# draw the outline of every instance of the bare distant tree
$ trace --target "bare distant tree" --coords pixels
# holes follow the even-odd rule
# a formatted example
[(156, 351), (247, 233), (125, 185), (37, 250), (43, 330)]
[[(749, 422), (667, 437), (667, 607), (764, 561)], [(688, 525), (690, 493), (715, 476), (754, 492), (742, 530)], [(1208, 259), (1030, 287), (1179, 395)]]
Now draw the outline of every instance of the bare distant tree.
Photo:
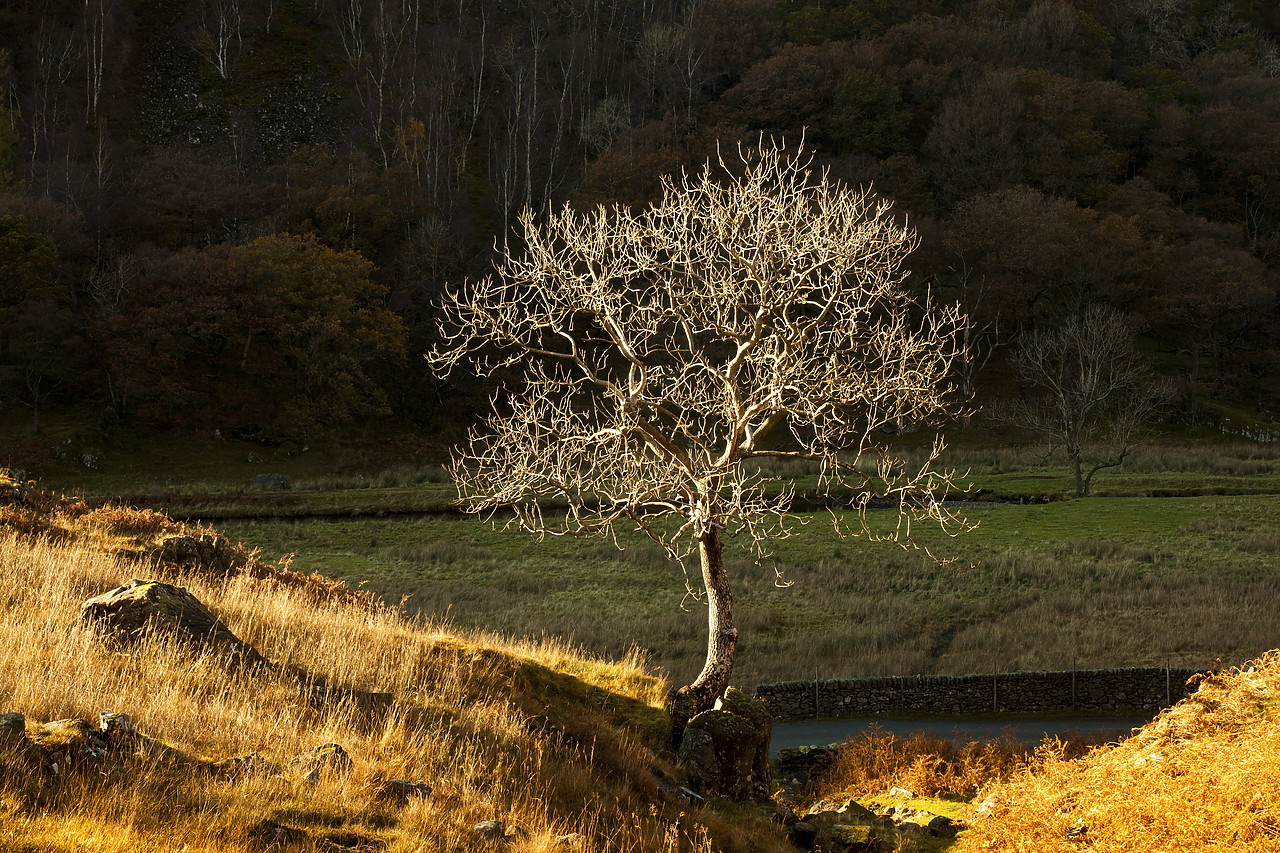
[(242, 47), (241, 33), (243, 22), (241, 0), (201, 0), (199, 27), (196, 34), (195, 46), (201, 57), (215, 69), (223, 80), (230, 80), (234, 56), (232, 46), (233, 40), (237, 51)]
[[(961, 523), (937, 501), (951, 475), (933, 470), (941, 443), (926, 464), (908, 473), (885, 453), (874, 477), (857, 467), (882, 427), (906, 419), (922, 423), (942, 412), (962, 319), (957, 309), (913, 303), (904, 292), (901, 264), (916, 242), (913, 231), (890, 216), (889, 204), (811, 173), (803, 154), (763, 144), (730, 165), (722, 160), (696, 177), (664, 178), (664, 198), (642, 213), (612, 206), (581, 215), (568, 208), (539, 224), (527, 210), (521, 217), (524, 250), (506, 252), (495, 275), (453, 290), (444, 297), (441, 344), (427, 358), (442, 374), (473, 362), (482, 374), (520, 366), (524, 378), (455, 457), (452, 468), (464, 507), (479, 514), (510, 506), (520, 527), (540, 535), (616, 535), (619, 525), (642, 530), (679, 562), (697, 552), (709, 611), (707, 658), (699, 677), (672, 697), (673, 737), (679, 739), (688, 716), (712, 705), (729, 684), (738, 637), (722, 547), (724, 537), (740, 536), (763, 558), (770, 539), (787, 535), (793, 489), (761, 474), (758, 459), (810, 459), (820, 464), (820, 485), (852, 488), (863, 510), (875, 493), (897, 499), (901, 515), (889, 538), (909, 546), (911, 522), (930, 517), (954, 533)], [(868, 533), (866, 517), (836, 515), (837, 529)], [(543, 515), (550, 502), (568, 506), (563, 518)]]
[(1101, 470), (1120, 466), (1140, 440), (1170, 393), (1167, 383), (1155, 381), (1144, 358), (1135, 349), (1135, 334), (1123, 316), (1107, 306), (1094, 305), (1056, 329), (1034, 331), (1021, 340), (1013, 355), (1013, 364), (1028, 393), (1024, 399), (994, 407), (994, 417), (1041, 434), (1048, 442), (1051, 454), (1061, 448), (1072, 465), (1076, 495), (1088, 495), (1093, 476)]

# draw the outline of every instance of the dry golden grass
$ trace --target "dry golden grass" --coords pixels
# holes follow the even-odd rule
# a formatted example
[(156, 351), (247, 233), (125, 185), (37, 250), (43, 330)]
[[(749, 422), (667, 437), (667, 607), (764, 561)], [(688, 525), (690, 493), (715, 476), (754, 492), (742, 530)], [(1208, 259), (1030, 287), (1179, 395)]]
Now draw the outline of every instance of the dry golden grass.
[[(1019, 743), (1010, 735), (996, 741), (973, 741), (961, 744), (947, 738), (920, 732), (904, 737), (881, 731), (870, 731), (841, 743), (835, 765), (820, 777), (811, 796), (816, 802), (839, 794), (855, 797), (871, 796), (896, 786), (924, 797), (951, 796), (969, 798), (994, 781), (1003, 780), (1036, 765), (1037, 751)], [(1060, 741), (1060, 753), (1068, 757), (1081, 755), (1100, 742), (1084, 738)]]
[[(505, 848), (516, 853), (550, 853), (567, 833), (583, 834), (591, 851), (784, 851), (782, 837), (761, 818), (738, 817), (731, 821), (701, 810), (686, 814), (666, 802), (656, 775), (675, 773), (662, 754), (665, 683), (647, 673), (638, 653), (621, 662), (589, 658), (557, 641), (512, 643), (494, 635), (462, 635), (341, 594), (319, 599), (315, 587), (269, 571), (241, 571), (221, 579), (161, 565), (136, 547), (149, 536), (181, 529), (161, 515), (118, 509), (92, 510), (43, 497), (0, 510), (0, 564), (7, 590), (0, 602), (0, 712), (22, 711), (29, 725), (78, 716), (95, 722), (100, 711), (128, 712), (141, 733), (171, 747), (112, 771), (71, 773), (55, 798), (35, 806), (0, 763), (0, 851), (248, 851), (257, 849), (248, 829), (265, 820), (306, 830), (310, 838), (290, 850), (470, 851), (487, 849), (471, 827), (496, 818), (521, 829)], [(79, 622), (80, 603), (132, 577), (158, 578), (184, 586), (276, 665), (264, 670), (228, 672), (218, 657), (159, 636), (122, 648)], [(209, 761), (256, 752), (278, 765), (326, 741), (341, 744), (354, 760), (353, 772), (309, 785), (293, 772), (225, 780), (208, 773)], [(309, 702), (298, 673), (351, 689), (394, 694), (389, 710), (372, 714), (353, 701)], [(374, 786), (389, 777), (430, 784), (434, 793), (399, 807), (375, 801)]]
[(1077, 760), (1068, 760), (1049, 747), (1041, 750), (1035, 767), (1006, 782), (984, 789), (969, 832), (963, 838), (956, 851), (1034, 851), (1040, 853), (1115, 851), (1134, 853), (1215, 849), (1262, 853), (1280, 850), (1280, 651), (1271, 652), (1249, 665), (1205, 679), (1195, 694), (1163, 713), (1132, 738), (1098, 749)]

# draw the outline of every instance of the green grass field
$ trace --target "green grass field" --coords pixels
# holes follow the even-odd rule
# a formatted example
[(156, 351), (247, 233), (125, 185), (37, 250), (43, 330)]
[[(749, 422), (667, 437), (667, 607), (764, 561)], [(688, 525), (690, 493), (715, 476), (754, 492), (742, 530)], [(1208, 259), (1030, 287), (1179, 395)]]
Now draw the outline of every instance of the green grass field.
[[(827, 513), (814, 514), (775, 549), (776, 564), (791, 586), (779, 587), (773, 565), (754, 566), (742, 551), (730, 556), (738, 623), (742, 631), (736, 680), (743, 685), (800, 678), (1161, 664), (1204, 665), (1216, 659), (1237, 663), (1273, 646), (1280, 631), (1280, 501), (1273, 496), (1240, 495), (1185, 498), (1097, 498), (966, 510), (979, 529), (953, 540), (929, 530), (921, 538), (956, 563), (942, 567), (913, 552), (833, 535)], [(656, 547), (637, 537), (624, 538), (625, 552), (602, 540), (535, 539), (519, 531), (500, 531), (470, 517), (444, 516), (406, 520), (225, 523), (225, 534), (261, 549), (269, 559), (294, 551), (294, 567), (365, 583), (392, 603), (410, 595), (405, 607), (468, 625), (483, 625), (514, 633), (567, 635), (591, 649), (617, 653), (636, 643), (677, 679), (692, 677), (701, 665), (705, 640), (705, 610), (685, 593), (684, 576)]]
[[(1242, 442), (1169, 442), (1141, 449), (1122, 469), (1099, 474), (1093, 497), (1074, 499), (1067, 469), (1044, 462), (1033, 448), (987, 444), (973, 435), (949, 457), (982, 498), (1049, 501), (965, 509), (978, 528), (954, 540), (928, 529), (918, 530), (922, 543), (955, 562), (941, 567), (915, 552), (834, 536), (827, 513), (817, 510), (774, 548), (775, 562), (755, 566), (743, 550), (727, 551), (742, 637), (735, 680), (742, 685), (801, 678), (1159, 664), (1205, 665), (1216, 659), (1237, 663), (1275, 646), (1280, 626), (1280, 447)], [(45, 478), (46, 485), (98, 499), (118, 496), (186, 518), (201, 518), (274, 559), (292, 552), (295, 567), (358, 582), (415, 612), (522, 635), (565, 635), (595, 651), (618, 654), (637, 644), (678, 681), (696, 674), (705, 652), (705, 610), (686, 592), (684, 574), (645, 538), (624, 535), (622, 552), (604, 540), (535, 539), (519, 531), (498, 531), (476, 519), (447, 512), (454, 492), (438, 463), (407, 444), (370, 439), (330, 453), (273, 451), (240, 442), (162, 442), (104, 457), (91, 472), (68, 467)], [(279, 472), (291, 478), (293, 489), (281, 493), (252, 488), (254, 474)], [(795, 463), (776, 470), (803, 491), (816, 486), (816, 471)], [(887, 524), (891, 512), (872, 515)]]

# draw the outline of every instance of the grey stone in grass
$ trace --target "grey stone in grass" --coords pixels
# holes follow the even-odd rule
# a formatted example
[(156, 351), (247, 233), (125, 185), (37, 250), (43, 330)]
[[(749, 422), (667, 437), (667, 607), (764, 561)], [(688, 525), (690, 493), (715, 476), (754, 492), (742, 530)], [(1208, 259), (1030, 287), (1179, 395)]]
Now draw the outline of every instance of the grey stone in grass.
[(254, 488), (262, 490), (273, 490), (283, 491), (291, 489), (291, 484), (286, 476), (279, 474), (258, 474), (253, 479), (253, 484)]
[(257, 666), (265, 663), (265, 659), (251, 646), (238, 638), (190, 592), (183, 588), (153, 580), (132, 579), (128, 583), (82, 603), (81, 621), (103, 627), (126, 640), (137, 640), (149, 633), (158, 631), (175, 635), (196, 645), (213, 648), (224, 656), (230, 664), (238, 666)]

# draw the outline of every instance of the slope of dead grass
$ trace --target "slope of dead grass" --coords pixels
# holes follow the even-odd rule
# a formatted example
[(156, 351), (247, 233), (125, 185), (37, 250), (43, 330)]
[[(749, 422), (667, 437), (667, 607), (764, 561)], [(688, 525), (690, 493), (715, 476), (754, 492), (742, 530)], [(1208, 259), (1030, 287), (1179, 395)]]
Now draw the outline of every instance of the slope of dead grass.
[[(73, 772), (52, 799), (36, 804), (23, 796), (21, 781), (0, 762), (0, 849), (7, 851), (247, 851), (261, 848), (249, 829), (265, 821), (306, 831), (308, 837), (287, 850), (473, 851), (487, 848), (471, 827), (492, 818), (520, 828), (504, 849), (519, 853), (571, 849), (556, 839), (580, 833), (588, 851), (784, 850), (780, 835), (762, 818), (737, 816), (732, 823), (706, 810), (683, 811), (664, 796), (662, 779), (676, 772), (662, 752), (666, 684), (648, 673), (638, 653), (620, 661), (597, 660), (555, 641), (513, 643), (485, 633), (460, 633), (412, 618), (343, 589), (251, 561), (222, 579), (162, 565), (141, 546), (181, 527), (156, 514), (122, 509), (96, 510), (31, 494), (25, 507), (0, 505), (0, 567), (8, 583), (0, 602), (0, 711), (26, 714), (29, 733), (37, 724), (72, 717), (96, 722), (101, 711), (129, 713), (141, 733), (172, 748), (121, 773)], [(122, 648), (79, 622), (80, 603), (133, 577), (157, 578), (186, 587), (277, 667), (229, 673), (216, 657), (159, 636)], [(353, 772), (308, 784), (286, 768), (291, 758), (324, 743), (340, 743), (355, 762)], [(353, 701), (315, 702), (298, 683), (299, 671), (332, 685), (393, 694), (389, 708), (373, 715)], [(254, 753), (286, 769), (281, 773), (222, 780), (205, 772), (211, 761)], [(430, 784), (432, 795), (397, 806), (379, 802), (372, 792), (383, 778)]]
[[(841, 795), (862, 798), (873, 796), (893, 788), (908, 790), (922, 797), (948, 797), (969, 801), (983, 786), (995, 780), (1005, 779), (1035, 766), (1037, 758), (1035, 749), (1021, 744), (1010, 734), (998, 740), (961, 742), (920, 731), (904, 737), (873, 729), (840, 743), (835, 763), (819, 780), (809, 798), (816, 800), (830, 799)], [(1100, 739), (1074, 737), (1061, 743), (1065, 757), (1079, 756), (1101, 743)]]
[(1276, 650), (1247, 665), (1203, 679), (1194, 694), (1167, 710), (1129, 739), (1111, 743), (1053, 739), (1032, 750), (1009, 738), (997, 742), (960, 744), (922, 733), (907, 738), (873, 731), (842, 743), (834, 766), (806, 793), (806, 804), (853, 797), (876, 809), (888, 802), (883, 791), (904, 789), (926, 799), (914, 806), (938, 813), (952, 807), (968, 825), (951, 852), (998, 851), (1006, 853), (1165, 853), (1169, 851), (1214, 850), (1272, 853), (1280, 849), (1280, 650)]
[(1272, 651), (1249, 665), (1204, 679), (1195, 694), (1164, 712), (1132, 738), (1097, 749), (1072, 761), (1050, 746), (1042, 747), (1032, 768), (983, 790), (969, 832), (964, 835), (956, 851), (1036, 851), (1040, 853), (1127, 851), (1134, 853), (1216, 849), (1262, 853), (1280, 850), (1280, 651)]

